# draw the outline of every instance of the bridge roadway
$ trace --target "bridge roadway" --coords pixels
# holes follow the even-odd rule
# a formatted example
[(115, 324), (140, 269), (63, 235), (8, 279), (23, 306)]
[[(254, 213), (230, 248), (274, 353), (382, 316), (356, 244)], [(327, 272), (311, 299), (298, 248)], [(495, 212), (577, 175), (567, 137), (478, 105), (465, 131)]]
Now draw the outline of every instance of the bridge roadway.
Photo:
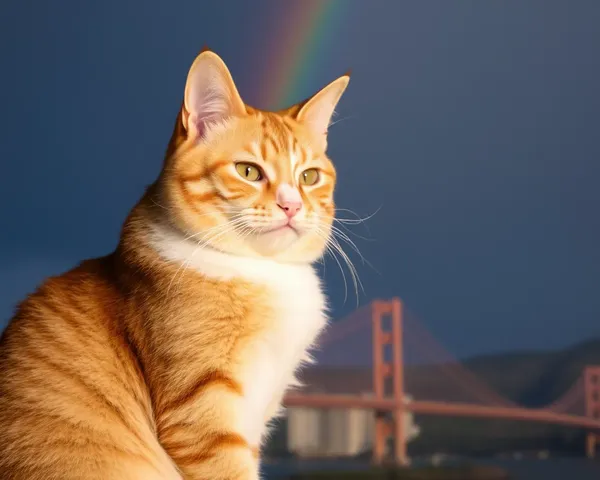
[[(600, 431), (600, 420), (582, 416), (555, 412), (551, 410), (516, 407), (506, 407), (432, 401), (413, 400), (403, 405), (405, 410), (418, 414), (489, 418), (497, 418), (558, 424)], [(312, 394), (288, 394), (284, 399), (284, 405), (288, 407), (337, 408), (343, 408), (370, 409), (384, 411), (393, 411), (398, 408), (399, 402), (392, 398), (358, 397), (353, 395)]]

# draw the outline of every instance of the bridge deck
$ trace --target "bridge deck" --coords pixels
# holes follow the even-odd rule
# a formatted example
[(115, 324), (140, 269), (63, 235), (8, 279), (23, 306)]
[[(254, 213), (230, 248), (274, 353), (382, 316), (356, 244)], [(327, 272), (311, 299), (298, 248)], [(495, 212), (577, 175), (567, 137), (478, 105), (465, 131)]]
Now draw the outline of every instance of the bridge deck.
[[(413, 400), (403, 406), (407, 410), (419, 414), (490, 418), (498, 418), (558, 424), (595, 430), (600, 430), (600, 420), (574, 415), (554, 412), (550, 410), (515, 407), (489, 406), (470, 404)], [(286, 406), (297, 406), (319, 408), (346, 408), (369, 409), (388, 411), (394, 410), (399, 406), (399, 402), (392, 398), (361, 397), (350, 395), (311, 394), (288, 394), (283, 401)]]

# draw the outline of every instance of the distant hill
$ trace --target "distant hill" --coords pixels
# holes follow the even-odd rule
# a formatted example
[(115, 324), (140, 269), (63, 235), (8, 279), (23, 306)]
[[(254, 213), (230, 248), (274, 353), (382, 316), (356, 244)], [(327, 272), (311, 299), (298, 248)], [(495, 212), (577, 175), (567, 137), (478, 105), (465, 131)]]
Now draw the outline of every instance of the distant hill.
[[(557, 400), (569, 390), (580, 377), (585, 367), (589, 365), (600, 365), (600, 339), (593, 339), (558, 351), (509, 353), (474, 357), (466, 360), (464, 364), (469, 370), (499, 394), (521, 405), (534, 408), (544, 407)], [(513, 451), (544, 450), (582, 455), (584, 450), (584, 433), (578, 430), (561, 426), (514, 421), (452, 418), (421, 417), (416, 420), (424, 434), (410, 447), (415, 454), (435, 451), (444, 451), (466, 454), (489, 454)], [(583, 402), (578, 405), (583, 414)]]
[(586, 365), (600, 365), (600, 339), (592, 339), (558, 351), (513, 353), (473, 357), (467, 360), (465, 364), (471, 371), (500, 393), (508, 397), (512, 400), (527, 406), (536, 407), (547, 405), (561, 396), (579, 379)]
[[(586, 365), (600, 365), (600, 339), (594, 339), (557, 351), (537, 351), (487, 355), (468, 358), (461, 363), (409, 366), (405, 367), (405, 390), (416, 399), (455, 401), (482, 403), (472, 385), (473, 381), (523, 406), (538, 407), (551, 403), (564, 394), (580, 377)], [(318, 366), (304, 371), (302, 377), (308, 392), (351, 393), (359, 393), (372, 391), (372, 380), (371, 367), (341, 366)]]

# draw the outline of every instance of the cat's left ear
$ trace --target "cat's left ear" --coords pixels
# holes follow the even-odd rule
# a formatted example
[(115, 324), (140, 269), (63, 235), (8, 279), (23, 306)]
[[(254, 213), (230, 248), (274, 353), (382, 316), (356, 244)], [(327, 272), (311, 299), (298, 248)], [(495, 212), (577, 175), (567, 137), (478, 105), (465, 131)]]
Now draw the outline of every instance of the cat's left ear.
[(350, 80), (350, 75), (346, 74), (332, 82), (322, 89), (302, 105), (296, 117), (297, 120), (305, 125), (317, 135), (326, 136), (334, 111)]
[(229, 70), (221, 58), (211, 51), (205, 50), (199, 54), (193, 63), (189, 71), (186, 84), (184, 98), (184, 105), (182, 113), (182, 122), (188, 136), (200, 138), (211, 124), (219, 123), (233, 116), (242, 116), (246, 114), (246, 108), (238, 92)]

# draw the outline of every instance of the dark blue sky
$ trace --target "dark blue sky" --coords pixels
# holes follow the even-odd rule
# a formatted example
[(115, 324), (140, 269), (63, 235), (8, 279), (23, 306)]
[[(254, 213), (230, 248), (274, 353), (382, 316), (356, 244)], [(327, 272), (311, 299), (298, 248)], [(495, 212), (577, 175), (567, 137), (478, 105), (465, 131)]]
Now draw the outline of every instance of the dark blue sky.
[[(347, 0), (342, 25), (328, 32), (300, 100), (351, 67), (354, 75), (338, 111), (343, 120), (330, 130), (330, 153), (339, 171), (338, 205), (366, 215), (382, 208), (368, 223), (372, 241), (354, 239), (376, 270), (358, 265), (366, 291), (361, 304), (374, 297), (401, 296), (442, 343), (459, 355), (518, 348), (554, 348), (600, 334), (600, 88), (600, 4), (597, 0), (502, 2), (420, 2)], [(280, 2), (105, 0), (101, 2), (5, 0), (0, 5), (1, 104), (0, 153), (0, 325), (10, 317), (13, 306), (45, 276), (65, 270), (83, 258), (105, 254), (115, 247), (122, 221), (143, 190), (156, 177), (182, 96), (186, 72), (198, 50), (206, 43), (226, 60), (244, 98), (253, 104), (267, 80), (268, 53), (286, 19)], [(328, 264), (326, 277), (337, 315), (351, 310), (356, 303), (353, 296), (343, 305), (343, 285), (334, 263)], [(364, 236), (365, 228), (355, 227), (353, 231)]]

